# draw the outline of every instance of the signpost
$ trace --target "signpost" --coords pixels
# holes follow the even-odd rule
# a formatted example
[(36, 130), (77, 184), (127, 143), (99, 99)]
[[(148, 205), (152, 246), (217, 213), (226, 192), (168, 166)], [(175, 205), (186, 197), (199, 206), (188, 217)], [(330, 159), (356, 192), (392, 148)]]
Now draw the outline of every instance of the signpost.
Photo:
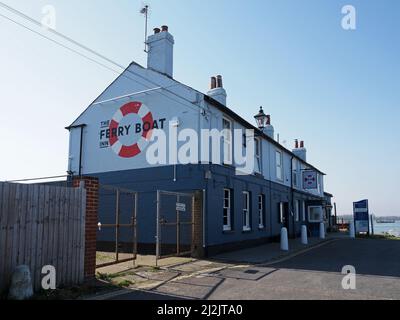
[(364, 200), (357, 202), (353, 203), (354, 221), (356, 234), (359, 233), (365, 233), (370, 234), (369, 227), (370, 220), (369, 219), (369, 211), (368, 200)]
[(176, 211), (181, 212), (186, 212), (186, 204), (184, 203), (176, 203)]

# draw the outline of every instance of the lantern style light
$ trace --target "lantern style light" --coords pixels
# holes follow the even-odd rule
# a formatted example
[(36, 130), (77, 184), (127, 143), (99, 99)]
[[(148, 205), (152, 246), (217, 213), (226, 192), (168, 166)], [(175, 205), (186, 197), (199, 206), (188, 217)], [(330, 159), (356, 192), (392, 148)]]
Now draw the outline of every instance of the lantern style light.
[(268, 123), (268, 116), (264, 113), (263, 108), (261, 105), (259, 113), (255, 116), (254, 117), (257, 123), (259, 129), (264, 129)]

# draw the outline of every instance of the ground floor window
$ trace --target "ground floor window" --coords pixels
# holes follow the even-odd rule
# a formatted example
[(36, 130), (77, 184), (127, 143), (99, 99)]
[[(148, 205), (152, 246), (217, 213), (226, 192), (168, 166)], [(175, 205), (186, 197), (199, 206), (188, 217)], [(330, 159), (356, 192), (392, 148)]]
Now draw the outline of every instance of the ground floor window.
[(243, 231), (249, 231), (251, 230), (250, 221), (250, 193), (246, 191), (244, 191), (243, 194)]
[(279, 215), (278, 217), (279, 223), (283, 224), (284, 222), (284, 204), (285, 203), (281, 202), (279, 204)]
[(302, 221), (304, 221), (305, 223), (306, 219), (306, 208), (305, 201), (302, 201)]
[(295, 221), (298, 222), (300, 218), (300, 201), (298, 200), (296, 200), (294, 204), (295, 204), (294, 213), (295, 213)]
[(232, 202), (231, 195), (231, 190), (229, 189), (224, 189), (224, 193), (223, 210), (223, 230), (226, 231), (231, 231), (232, 229), (232, 216), (231, 207)]
[(262, 229), (265, 227), (265, 221), (264, 223), (265, 217), (265, 196), (262, 194), (261, 193), (258, 197), (258, 206), (259, 224), (259, 228)]
[(308, 208), (309, 212), (309, 222), (317, 223), (318, 222), (323, 222), (323, 210), (321, 206), (311, 206)]

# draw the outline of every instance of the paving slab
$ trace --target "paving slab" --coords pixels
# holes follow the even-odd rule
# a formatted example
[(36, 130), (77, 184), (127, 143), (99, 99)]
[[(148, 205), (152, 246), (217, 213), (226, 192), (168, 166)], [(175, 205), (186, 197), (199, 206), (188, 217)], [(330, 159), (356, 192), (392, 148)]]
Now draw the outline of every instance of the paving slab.
[(257, 281), (272, 273), (276, 271), (276, 269), (272, 268), (249, 267), (245, 267), (243, 268), (229, 268), (213, 273), (214, 276), (223, 277), (221, 278), (239, 279)]
[(212, 294), (215, 290), (224, 280), (216, 277), (200, 276), (194, 277), (189, 277), (171, 281), (160, 286), (151, 292), (160, 293), (168, 295), (174, 295), (179, 296), (183, 298), (198, 299), (207, 299), (208, 296)]

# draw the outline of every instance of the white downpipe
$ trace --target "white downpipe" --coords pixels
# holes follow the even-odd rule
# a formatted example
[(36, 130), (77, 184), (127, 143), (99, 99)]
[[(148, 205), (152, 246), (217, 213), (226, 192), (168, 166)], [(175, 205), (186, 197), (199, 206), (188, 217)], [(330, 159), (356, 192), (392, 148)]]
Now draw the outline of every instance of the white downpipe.
[(301, 239), (301, 243), (304, 245), (308, 245), (308, 239), (307, 230), (307, 226), (305, 225), (302, 226)]
[(281, 231), (281, 250), (284, 251), (289, 251), (288, 235), (288, 231), (287, 228), (282, 228)]

